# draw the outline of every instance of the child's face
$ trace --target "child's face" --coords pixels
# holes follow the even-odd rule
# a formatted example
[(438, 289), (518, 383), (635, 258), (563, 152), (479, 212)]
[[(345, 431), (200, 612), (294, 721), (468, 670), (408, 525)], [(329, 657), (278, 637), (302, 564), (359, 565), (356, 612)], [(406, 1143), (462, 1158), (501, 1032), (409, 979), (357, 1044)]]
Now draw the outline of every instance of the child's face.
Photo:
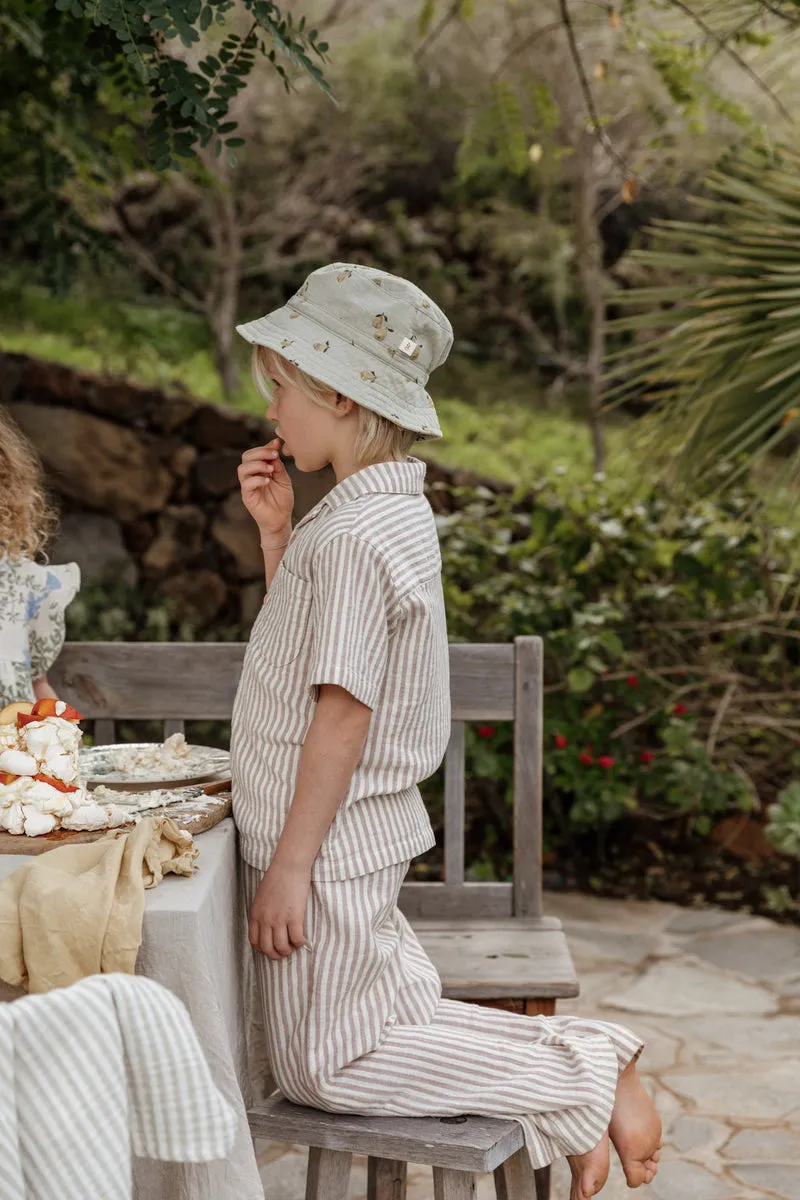
[(321, 469), (332, 461), (336, 419), (313, 401), (299, 388), (281, 380), (277, 375), (272, 377), (273, 395), (267, 410), (267, 418), (276, 424), (276, 434), (282, 438), (284, 453), (292, 457), (299, 471), (309, 472)]

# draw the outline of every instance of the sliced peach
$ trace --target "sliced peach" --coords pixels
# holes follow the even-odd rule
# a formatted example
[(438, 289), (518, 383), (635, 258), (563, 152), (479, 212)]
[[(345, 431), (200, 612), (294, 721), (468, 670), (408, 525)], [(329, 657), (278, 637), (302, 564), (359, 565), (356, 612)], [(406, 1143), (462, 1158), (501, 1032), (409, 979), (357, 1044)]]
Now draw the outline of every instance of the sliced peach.
[(19, 713), (30, 714), (33, 710), (33, 704), (29, 702), (15, 702), (4, 707), (0, 712), (0, 725), (7, 724), (15, 724)]
[(67, 784), (64, 782), (41, 773), (32, 777), (37, 781), (45, 783), (63, 793), (71, 793), (80, 790), (77, 786)]
[(40, 721), (42, 718), (32, 713), (18, 712), (16, 719), (17, 728), (20, 729), (30, 723)]
[(11, 773), (0, 771), (0, 785), (7, 785), (12, 783), (19, 777)]
[[(66, 720), (74, 721), (82, 719), (81, 715), (73, 708), (64, 702), (54, 698), (46, 697), (36, 701), (32, 709), (33, 714), (40, 719), (58, 716)], [(62, 712), (58, 709), (63, 705)]]

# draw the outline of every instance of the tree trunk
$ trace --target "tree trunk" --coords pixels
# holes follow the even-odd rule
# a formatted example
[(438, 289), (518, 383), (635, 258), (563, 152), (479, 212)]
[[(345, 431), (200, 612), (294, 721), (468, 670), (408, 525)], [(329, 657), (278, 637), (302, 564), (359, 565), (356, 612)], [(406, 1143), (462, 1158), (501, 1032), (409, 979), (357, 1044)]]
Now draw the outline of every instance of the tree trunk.
[(219, 373), (225, 400), (230, 403), (236, 394), (239, 384), (239, 375), (234, 349), (236, 337), (234, 327), (237, 315), (243, 256), (242, 241), (234, 193), (228, 180), (223, 179), (209, 198), (209, 227), (212, 245), (212, 266), (213, 280), (206, 302), (206, 316), (214, 342), (215, 364)]
[(606, 457), (606, 449), (601, 410), (602, 396), (602, 377), (605, 349), (606, 321), (606, 293), (602, 264), (602, 247), (597, 214), (597, 180), (594, 159), (597, 147), (593, 137), (579, 151), (578, 175), (576, 190), (576, 256), (580, 278), (590, 315), (590, 334), (587, 358), (588, 416), (592, 444), (594, 472), (604, 471)]

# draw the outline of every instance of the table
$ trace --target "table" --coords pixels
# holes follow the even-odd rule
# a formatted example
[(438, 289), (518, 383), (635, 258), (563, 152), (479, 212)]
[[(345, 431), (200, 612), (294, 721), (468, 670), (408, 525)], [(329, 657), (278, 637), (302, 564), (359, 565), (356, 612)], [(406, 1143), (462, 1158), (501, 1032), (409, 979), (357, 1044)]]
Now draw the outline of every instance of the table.
[[(138, 1200), (263, 1200), (263, 1192), (246, 1118), (246, 1105), (268, 1090), (268, 1071), (250, 951), (245, 934), (234, 823), (229, 818), (196, 838), (200, 853), (197, 872), (191, 879), (169, 876), (146, 895), (142, 943), (137, 962), (137, 972), (164, 985), (185, 1003), (204, 1051), (216, 1086), (235, 1108), (239, 1120), (234, 1148), (228, 1160), (203, 1164), (175, 1164), (136, 1159), (134, 1169), (134, 1197)], [(27, 856), (0, 856), (0, 880), (28, 860)], [(0, 982), (0, 1000), (14, 998), (22, 993)]]

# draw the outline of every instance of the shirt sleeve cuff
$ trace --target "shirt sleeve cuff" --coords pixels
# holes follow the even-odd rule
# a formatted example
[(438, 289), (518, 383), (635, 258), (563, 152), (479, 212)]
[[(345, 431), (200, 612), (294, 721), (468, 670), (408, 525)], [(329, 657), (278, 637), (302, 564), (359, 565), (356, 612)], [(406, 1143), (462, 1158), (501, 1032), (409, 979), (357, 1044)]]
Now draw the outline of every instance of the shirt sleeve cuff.
[(324, 684), (337, 685), (345, 690), (370, 709), (374, 710), (380, 697), (382, 688), (378, 683), (341, 668), (332, 668), (311, 673), (313, 682), (309, 684), (309, 693), (312, 701), (316, 702), (319, 697), (319, 688)]

